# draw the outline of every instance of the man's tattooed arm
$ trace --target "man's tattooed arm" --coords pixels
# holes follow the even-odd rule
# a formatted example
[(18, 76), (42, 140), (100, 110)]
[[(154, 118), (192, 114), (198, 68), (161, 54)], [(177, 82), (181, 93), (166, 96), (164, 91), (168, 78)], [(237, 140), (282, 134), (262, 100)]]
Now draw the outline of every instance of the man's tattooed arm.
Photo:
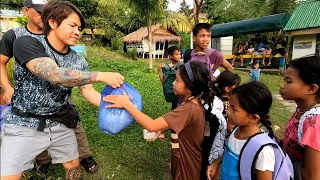
[(86, 85), (86, 84), (90, 84), (96, 82), (98, 82), (97, 78), (98, 74), (98, 72), (85, 72), (73, 69), (63, 68), (58, 66), (55, 61), (50, 58), (46, 57), (42, 57), (31, 60), (26, 65), (26, 66), (32, 73), (44, 80), (46, 80), (55, 85), (61, 85), (70, 87)]

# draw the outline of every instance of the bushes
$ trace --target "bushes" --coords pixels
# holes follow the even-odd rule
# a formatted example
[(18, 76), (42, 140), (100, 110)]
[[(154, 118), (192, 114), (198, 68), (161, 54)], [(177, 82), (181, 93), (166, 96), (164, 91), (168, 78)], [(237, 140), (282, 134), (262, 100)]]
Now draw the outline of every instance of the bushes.
[(127, 54), (129, 58), (133, 60), (137, 60), (138, 59), (137, 55), (138, 51), (137, 53), (137, 48), (131, 48), (133, 49), (128, 49), (128, 53)]
[(112, 38), (111, 39), (111, 49), (114, 50), (121, 50), (123, 47), (123, 36), (118, 34), (114, 37)]

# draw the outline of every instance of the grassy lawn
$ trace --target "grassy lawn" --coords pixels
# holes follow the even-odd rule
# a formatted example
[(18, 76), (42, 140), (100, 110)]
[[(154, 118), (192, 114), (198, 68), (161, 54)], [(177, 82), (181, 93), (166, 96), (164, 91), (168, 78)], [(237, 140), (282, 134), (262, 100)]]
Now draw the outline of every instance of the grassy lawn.
[[(98, 117), (98, 109), (88, 104), (80, 94), (78, 89), (74, 89), (73, 94), (81, 114), (82, 123), (87, 133), (91, 150), (95, 159), (98, 163), (100, 168), (96, 174), (88, 174), (83, 171), (84, 179), (100, 180), (111, 179), (119, 180), (130, 179), (154, 179), (158, 180), (165, 179), (170, 179), (169, 169), (167, 164), (170, 157), (170, 153), (169, 138), (164, 142), (157, 141), (153, 143), (148, 143), (143, 140), (142, 127), (136, 123), (117, 135), (108, 135), (99, 130), (97, 121)], [(87, 47), (88, 55), (87, 59), (89, 63), (91, 71), (110, 71), (119, 72), (125, 76), (127, 82), (136, 88), (141, 94), (143, 98), (143, 111), (153, 118), (157, 118), (170, 110), (170, 105), (166, 103), (162, 94), (162, 87), (158, 79), (156, 68), (153, 70), (148, 70), (148, 61), (144, 60), (132, 61), (121, 55), (101, 48)], [(291, 114), (281, 103), (275, 101), (272, 108), (271, 117), (274, 123), (282, 127)], [(279, 85), (282, 81), (282, 77), (271, 75), (265, 75), (261, 74), (262, 82), (266, 83), (272, 92), (276, 94), (279, 90)], [(49, 175), (51, 179), (64, 179), (64, 171), (62, 165), (51, 165)], [(250, 79), (246, 72), (235, 71), (241, 76), (242, 82), (246, 82)], [(95, 88), (100, 92), (104, 86), (104, 84), (94, 84)], [(156, 61), (155, 66), (161, 62)]]

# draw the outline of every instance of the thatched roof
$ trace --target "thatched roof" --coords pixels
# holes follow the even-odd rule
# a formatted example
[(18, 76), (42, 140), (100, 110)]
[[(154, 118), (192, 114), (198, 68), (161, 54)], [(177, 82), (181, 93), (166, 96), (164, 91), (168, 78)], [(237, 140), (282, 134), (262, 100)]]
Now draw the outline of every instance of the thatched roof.
[[(152, 35), (152, 41), (155, 42), (166, 42), (164, 41), (173, 42), (181, 42), (183, 41), (181, 37), (177, 35), (174, 31), (170, 30), (158, 25), (153, 25), (151, 29)], [(143, 39), (147, 39), (148, 37), (148, 28), (146, 27), (142, 27), (136, 31), (129, 34), (124, 37), (124, 42), (129, 43), (135, 43), (142, 42)]]

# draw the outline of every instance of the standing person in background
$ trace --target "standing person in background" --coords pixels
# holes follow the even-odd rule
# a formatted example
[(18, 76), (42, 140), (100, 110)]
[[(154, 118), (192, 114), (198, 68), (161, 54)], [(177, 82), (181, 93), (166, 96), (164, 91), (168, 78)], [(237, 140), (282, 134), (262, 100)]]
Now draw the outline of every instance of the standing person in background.
[(171, 110), (175, 109), (177, 107), (178, 103), (178, 97), (174, 94), (173, 90), (173, 86), (172, 83), (174, 82), (177, 69), (184, 63), (180, 61), (181, 59), (181, 55), (180, 50), (177, 46), (173, 46), (168, 49), (169, 58), (171, 62), (170, 64), (165, 64), (163, 63), (159, 65), (158, 69), (158, 73), (161, 84), (162, 82), (165, 97), (167, 101), (172, 103), (172, 107)]
[[(1, 45), (0, 56), (1, 62), (0, 66), (1, 70), (0, 83), (4, 90), (3, 99), (6, 104), (10, 104), (14, 90), (9, 81), (7, 70), (7, 65), (9, 61), (13, 56), (13, 47), (14, 41), (18, 38), (22, 36), (31, 36), (35, 38), (39, 39), (43, 38), (43, 25), (41, 17), (41, 13), (45, 4), (45, 1), (36, 1), (35, 5), (33, 0), (24, 0), (24, 6), (22, 9), (24, 15), (28, 17), (28, 24), (25, 26), (18, 27), (10, 30), (4, 33), (0, 43)], [(77, 127), (74, 129), (76, 135), (81, 165), (83, 165), (86, 171), (90, 173), (96, 172), (98, 169), (97, 163), (95, 161), (92, 156), (92, 152), (90, 151), (86, 133), (81, 123), (78, 123)], [(51, 162), (51, 158), (46, 149), (45, 151), (36, 157), (36, 164), (38, 165), (41, 172), (46, 173)], [(72, 96), (70, 96), (69, 104), (75, 105), (72, 99)]]
[(193, 40), (195, 43), (195, 48), (193, 49), (186, 50), (186, 51), (183, 58), (185, 63), (189, 62), (190, 60), (197, 59), (202, 56), (206, 56), (210, 59), (210, 63), (211, 69), (209, 69), (210, 74), (212, 74), (211, 78), (213, 79), (212, 77), (215, 70), (219, 68), (221, 66), (226, 70), (232, 71), (233, 69), (232, 65), (226, 60), (224, 58), (223, 54), (217, 50), (208, 48), (209, 45), (211, 41), (211, 28), (209, 24), (207, 23), (198, 23), (193, 29)]
[(255, 81), (260, 81), (260, 75), (261, 69), (259, 69), (259, 61), (258, 63), (257, 61), (253, 63), (252, 66), (252, 67), (249, 72), (250, 78), (250, 82)]

